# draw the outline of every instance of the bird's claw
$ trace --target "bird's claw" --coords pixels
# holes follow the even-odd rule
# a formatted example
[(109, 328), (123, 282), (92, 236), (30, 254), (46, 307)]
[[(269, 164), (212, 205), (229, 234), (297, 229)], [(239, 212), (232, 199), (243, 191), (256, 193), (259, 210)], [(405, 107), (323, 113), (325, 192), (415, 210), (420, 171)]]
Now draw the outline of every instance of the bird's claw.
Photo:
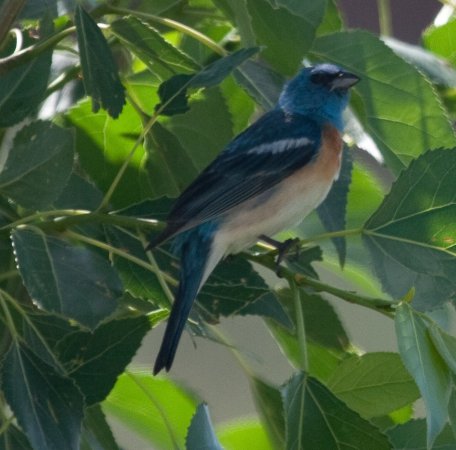
[(291, 238), (281, 242), (264, 235), (261, 235), (260, 239), (277, 249), (276, 268), (276, 272), (277, 276), (281, 277), (281, 270), (280, 265), (290, 251), (291, 248), (294, 247), (296, 248), (295, 257), (299, 258), (300, 245), (299, 247), (300, 239), (298, 238)]

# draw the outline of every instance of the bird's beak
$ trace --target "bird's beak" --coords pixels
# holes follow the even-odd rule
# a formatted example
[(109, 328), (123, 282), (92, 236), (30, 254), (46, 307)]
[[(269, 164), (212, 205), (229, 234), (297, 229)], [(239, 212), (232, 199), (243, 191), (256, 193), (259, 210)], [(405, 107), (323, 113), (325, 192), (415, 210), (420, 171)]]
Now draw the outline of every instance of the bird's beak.
[(338, 77), (337, 77), (332, 81), (331, 86), (331, 90), (342, 89), (342, 90), (346, 90), (353, 86), (360, 81), (360, 78), (354, 74), (349, 72), (341, 72)]

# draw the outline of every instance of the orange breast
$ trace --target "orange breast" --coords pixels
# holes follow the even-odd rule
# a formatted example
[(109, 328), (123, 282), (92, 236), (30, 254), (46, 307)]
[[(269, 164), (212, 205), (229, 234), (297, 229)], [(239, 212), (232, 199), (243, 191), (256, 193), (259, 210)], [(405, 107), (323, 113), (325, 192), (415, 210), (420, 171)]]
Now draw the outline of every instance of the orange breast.
[(326, 125), (323, 130), (322, 137), (322, 143), (320, 151), (315, 163), (319, 168), (315, 167), (320, 174), (320, 176), (331, 182), (338, 177), (341, 163), (341, 157), (343, 146), (343, 141), (340, 132), (334, 127), (330, 125)]

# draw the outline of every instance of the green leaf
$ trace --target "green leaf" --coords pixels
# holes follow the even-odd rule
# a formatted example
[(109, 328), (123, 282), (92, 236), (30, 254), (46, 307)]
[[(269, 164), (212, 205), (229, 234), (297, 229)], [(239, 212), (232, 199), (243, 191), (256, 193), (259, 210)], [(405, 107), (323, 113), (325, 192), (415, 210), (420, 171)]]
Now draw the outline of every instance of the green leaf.
[[(120, 256), (113, 256), (113, 263), (122, 281), (125, 290), (132, 294), (134, 297), (152, 301), (157, 304), (168, 305), (168, 300), (162, 288), (156, 275), (150, 271)], [(119, 228), (111, 228), (107, 231), (108, 241), (115, 247), (124, 250), (130, 255), (148, 262), (143, 244), (136, 238), (129, 233)]]
[(319, 36), (342, 30), (343, 26), (343, 21), (341, 15), (341, 13), (338, 8), (335, 0), (328, 0), (327, 3), (325, 14), (317, 30), (316, 31), (316, 35)]
[(139, 347), (143, 338), (150, 328), (148, 319), (144, 316), (115, 320), (100, 324), (93, 332), (79, 332), (70, 334), (60, 341), (57, 347), (60, 361), (64, 364), (68, 374), (76, 383), (84, 395), (86, 403), (89, 406), (102, 401), (109, 394), (117, 379), (131, 361)]
[(83, 398), (73, 381), (57, 372), (54, 368), (45, 363), (26, 347), (17, 342), (13, 342), (3, 362), (3, 372), (1, 382), (4, 395), (19, 424), (26, 434), (33, 448), (41, 449), (58, 448), (73, 450), (79, 450), (80, 430), (83, 414)]
[(282, 399), (279, 389), (258, 377), (252, 375), (249, 378), (251, 391), (253, 395), (253, 399), (257, 410), (268, 435), (275, 448), (283, 448), (285, 443), (285, 424)]
[(239, 33), (242, 42), (244, 46), (251, 46), (255, 44), (255, 37), (252, 29), (250, 17), (248, 13), (246, 2), (243, 0), (213, 0), (215, 5), (222, 10), (225, 16), (232, 22)]
[[(102, 192), (106, 192), (112, 183), (124, 161), (131, 152), (136, 140), (142, 130), (142, 124), (141, 119), (131, 105), (127, 103), (118, 119), (114, 120), (105, 112), (101, 111), (95, 114), (91, 111), (90, 101), (84, 100), (68, 111), (67, 116), (70, 122), (76, 129), (76, 149), (79, 161), (84, 171)], [(111, 199), (112, 205), (116, 208), (121, 208), (151, 197), (153, 194), (148, 183), (148, 174), (145, 167), (145, 152), (143, 146), (139, 145)]]
[(125, 97), (124, 88), (121, 84), (115, 62), (108, 44), (103, 34), (96, 23), (90, 16), (81, 6), (77, 5), (75, 12), (75, 20), (82, 70), (84, 86), (87, 94), (92, 97), (92, 111), (97, 112), (101, 107), (107, 111), (111, 117), (117, 118), (122, 111), (125, 101)]
[(86, 409), (83, 424), (81, 436), (81, 445), (80, 450), (103, 450), (107, 449), (112, 450), (120, 450), (115, 440), (109, 425), (107, 422), (100, 405), (95, 405)]
[(263, 110), (267, 111), (273, 108), (277, 102), (283, 86), (285, 82), (285, 78), (281, 75), (274, 71), (266, 65), (256, 61), (246, 61), (242, 66), (234, 71), (234, 75), (237, 81), (256, 102), (261, 106)]
[(315, 36), (316, 30), (323, 18), (326, 7), (326, 1), (319, 0), (300, 2), (289, 0), (246, 0), (253, 30), (257, 39), (257, 43), (266, 46), (262, 53), (265, 59), (278, 71), (287, 75), (293, 75), (301, 64), (302, 60), (311, 46)]
[(455, 438), (456, 440), (456, 389), (453, 382), (453, 387), (451, 396), (450, 397), (448, 412), (449, 414), (449, 418), (450, 424)]
[(391, 38), (383, 38), (384, 42), (397, 54), (410, 63), (414, 65), (434, 83), (445, 86), (452, 87), (456, 87), (456, 70), (449, 65), (447, 61), (426, 50), (421, 47), (405, 43), (401, 41)]
[[(317, 208), (317, 212), (326, 230), (330, 232), (345, 229), (346, 221), (346, 211), (349, 189), (351, 182), (351, 175), (353, 167), (353, 161), (348, 149), (346, 147), (343, 153), (341, 169), (338, 179), (334, 183), (328, 195), (321, 205)], [(346, 256), (346, 242), (345, 238), (333, 238), (332, 240), (338, 253), (340, 266), (344, 267)]]
[(426, 325), (421, 316), (409, 305), (402, 302), (397, 309), (395, 320), (399, 351), (406, 367), (415, 380), (425, 404), (427, 415), (427, 446), (431, 447), (436, 438), (442, 430), (448, 418), (447, 410), (451, 387), (449, 370), (435, 348), (429, 336)]
[[(231, 131), (229, 139), (243, 131), (250, 123), (252, 117), (256, 110), (256, 104), (240, 85), (236, 82), (234, 77), (229, 77), (224, 80), (220, 87), (224, 102), (228, 108), (221, 108), (217, 109), (211, 108), (210, 112), (213, 113), (221, 109), (228, 119), (231, 124), (231, 130), (226, 126), (222, 128), (226, 131)], [(207, 90), (206, 94), (214, 92), (218, 93), (218, 88)], [(211, 133), (212, 137), (217, 137), (219, 133)], [(209, 113), (208, 117), (213, 117)], [(173, 116), (176, 118), (181, 116)], [(184, 115), (180, 117), (187, 117)]]
[(145, 148), (148, 154), (147, 166), (149, 170), (149, 182), (151, 189), (154, 193), (154, 197), (160, 197), (164, 196), (177, 197), (192, 180), (197, 177), (198, 172), (190, 156), (187, 152), (180, 144), (175, 135), (164, 127), (159, 123), (155, 123), (146, 136), (145, 143)]
[(54, 201), (53, 205), (58, 209), (75, 209), (96, 210), (102, 200), (102, 194), (89, 180), (73, 172), (70, 177), (67, 184), (64, 188), (59, 197)]
[[(337, 367), (349, 346), (348, 338), (343, 327), (340, 322), (338, 317), (331, 305), (318, 295), (309, 295), (305, 290), (301, 290), (302, 308), (303, 316), (306, 332), (306, 342), (308, 361), (308, 369), (311, 374), (322, 380), (328, 379)], [(292, 365), (297, 368), (302, 368), (302, 359), (299, 341), (296, 330), (297, 317), (291, 292), (289, 289), (281, 289), (278, 294), (282, 305), (295, 325), (295, 329), (285, 329), (270, 321), (266, 322), (277, 343)]]
[(74, 147), (74, 140), (73, 133), (69, 130), (58, 127), (49, 122), (36, 121), (21, 129), (15, 138), (4, 165), (0, 169), (0, 192), (26, 208), (39, 209), (50, 205), (60, 195), (69, 179), (73, 167)]
[(456, 41), (455, 37), (456, 33), (456, 18), (454, 17), (445, 24), (440, 26), (432, 26), (426, 30), (423, 36), (423, 43), (425, 47), (434, 53), (442, 56), (454, 64), (456, 63)]
[[(196, 167), (200, 171), (204, 169), (220, 152), (230, 141), (233, 137), (233, 130), (232, 116), (228, 109), (226, 100), (222, 95), (218, 87), (205, 90), (203, 95), (200, 95), (201, 99), (192, 101), (190, 110), (183, 114), (172, 116), (167, 123), (168, 128), (172, 131), (177, 138), (184, 154), (191, 160), (187, 165), (181, 163), (180, 167), (194, 177), (196, 174), (189, 169)], [(175, 168), (177, 161), (172, 161)]]
[(221, 316), (239, 315), (243, 316), (253, 314), (270, 318), (285, 327), (291, 327), (290, 319), (276, 298), (264, 281), (247, 261), (241, 257), (233, 256), (229, 261), (225, 261), (218, 265), (205, 284), (198, 296), (197, 304), (202, 315), (210, 322), (217, 320)]
[(362, 81), (354, 88), (359, 95), (357, 112), (366, 129), (381, 150), (389, 167), (397, 172), (409, 164), (410, 160), (431, 148), (452, 147), (456, 142), (453, 130), (431, 85), (415, 68), (404, 61), (375, 36), (363, 31), (338, 32), (320, 37), (315, 41), (312, 52), (317, 58), (326, 61), (331, 61), (344, 67), (360, 76)]
[(274, 448), (269, 440), (265, 430), (261, 423), (257, 420), (249, 419), (236, 419), (231, 422), (225, 423), (217, 427), (217, 434), (222, 445), (225, 450), (237, 450), (241, 448), (247, 448), (250, 450), (274, 450)]
[(136, 432), (155, 448), (184, 448), (187, 429), (197, 405), (196, 399), (182, 388), (179, 387), (169, 380), (154, 377), (150, 374), (135, 371), (126, 373), (120, 376), (114, 388), (108, 397), (103, 403), (103, 408), (106, 413), (115, 417), (126, 426)]
[(160, 85), (159, 92), (161, 103), (156, 106), (156, 110), (160, 110), (160, 113), (166, 115), (172, 115), (184, 112), (188, 110), (187, 90), (191, 88), (206, 88), (216, 86), (237, 67), (258, 52), (259, 48), (249, 48), (239, 50), (210, 64), (195, 74), (177, 74)]
[[(15, 68), (0, 76), (0, 127), (8, 127), (20, 122), (28, 116), (36, 111), (40, 103), (43, 101), (48, 82), (52, 59), (52, 49), (41, 53), (30, 61)], [(40, 32), (44, 37), (52, 33), (52, 21), (46, 19), (41, 23)], [(35, 40), (30, 39), (27, 33), (21, 33), (21, 39), (24, 39), (23, 48), (36, 44)]]
[[(301, 289), (303, 317), (306, 331), (306, 338), (310, 341), (339, 352), (343, 352), (347, 350), (350, 344), (348, 337), (344, 328), (334, 309), (331, 304), (320, 296), (316, 294), (312, 295)], [(278, 293), (281, 303), (285, 308), (289, 316), (296, 322), (296, 312), (294, 309), (293, 293), (288, 289), (281, 289)], [(291, 329), (286, 331), (290, 333)]]
[(197, 408), (189, 427), (186, 439), (186, 450), (223, 450), (215, 434), (212, 423), (210, 418), (209, 411), (207, 404), (201, 403)]
[(117, 275), (108, 262), (99, 255), (84, 248), (72, 246), (64, 240), (52, 236), (48, 236), (38, 229), (21, 228), (14, 231), (12, 237), (17, 260), (17, 264), (25, 285), (31, 297), (38, 306), (47, 311), (60, 313), (72, 318), (91, 328), (95, 328), (99, 322), (111, 314), (116, 307), (116, 299), (122, 294), (122, 287)]
[(79, 331), (79, 328), (67, 320), (56, 315), (44, 313), (42, 310), (32, 309), (25, 309), (26, 315), (17, 313), (13, 315), (17, 324), (17, 328), (22, 330), (21, 334), (29, 349), (46, 363), (54, 367), (58, 372), (62, 371), (62, 365), (57, 356), (55, 349), (59, 341), (69, 334)]
[[(27, 438), (23, 432), (17, 428), (14, 424), (10, 423), (5, 430), (2, 428), (2, 432), (0, 435), (0, 450), (33, 450)], [(4, 424), (0, 422), (0, 425), (3, 427)]]
[(354, 355), (342, 361), (327, 382), (328, 388), (351, 408), (366, 418), (385, 415), (413, 402), (419, 398), (419, 392), (411, 376), (405, 368), (398, 354), (394, 353), (368, 353), (362, 356)]
[(114, 21), (111, 25), (111, 30), (128, 49), (145, 63), (152, 72), (156, 72), (157, 66), (159, 66), (162, 73), (169, 77), (177, 73), (190, 73), (199, 69), (199, 65), (190, 57), (164, 39), (160, 33), (149, 25), (132, 16)]
[(456, 375), (456, 337), (453, 336), (447, 333), (435, 324), (432, 324), (428, 330), (432, 341), (441, 356), (452, 372)]
[(339, 400), (323, 385), (315, 379), (310, 377), (302, 372), (295, 374), (281, 389), (285, 412), (286, 424), (286, 450), (309, 448), (323, 450), (330, 450), (346, 448), (361, 450), (369, 449), (386, 450), (391, 448), (388, 440), (375, 426), (363, 419)]
[(455, 297), (456, 281), (456, 256), (451, 252), (456, 243), (456, 223), (453, 219), (456, 212), (456, 199), (454, 191), (454, 180), (456, 176), (456, 149), (450, 150), (437, 150), (424, 154), (416, 160), (402, 173), (381, 205), (366, 223), (363, 237), (373, 258), (375, 271), (380, 279), (385, 290), (394, 297), (401, 298), (413, 287), (417, 290), (413, 302), (414, 306), (422, 310), (434, 308)]
[(456, 450), (456, 446), (454, 437), (449, 426), (445, 427), (442, 432), (437, 438), (433, 446), (429, 447), (426, 442), (426, 424), (424, 419), (417, 419), (395, 427), (386, 431), (395, 450)]
[(372, 215), (382, 202), (385, 194), (383, 191), (382, 184), (378, 178), (378, 175), (374, 173), (372, 169), (355, 161), (353, 167), (351, 184), (349, 189), (346, 219), (348, 228), (354, 228), (362, 226), (368, 218)]

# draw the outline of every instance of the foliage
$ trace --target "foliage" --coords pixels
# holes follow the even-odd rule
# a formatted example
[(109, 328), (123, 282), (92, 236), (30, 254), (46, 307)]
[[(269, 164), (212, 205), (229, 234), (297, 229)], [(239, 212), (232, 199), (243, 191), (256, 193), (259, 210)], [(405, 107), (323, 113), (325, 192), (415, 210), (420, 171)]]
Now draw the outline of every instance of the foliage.
[[(85, 1), (3, 0), (0, 4), (0, 358), (0, 449), (118, 449), (108, 419), (115, 418), (156, 448), (223, 448), (319, 449), (456, 448), (456, 338), (449, 325), (436, 320), (436, 310), (453, 314), (456, 295), (456, 138), (454, 134), (456, 75), (456, 17), (424, 31), (423, 48), (345, 28), (334, 1), (236, 0)], [(307, 234), (300, 228), (293, 230), (301, 239), (299, 254), (289, 256), (279, 269), (289, 288), (276, 290), (262, 278), (266, 271), (276, 272), (274, 250), (260, 246), (221, 263), (202, 290), (192, 317), (191, 331), (201, 338), (224, 341), (211, 327), (221, 316), (256, 315), (262, 318), (295, 372), (280, 386), (270, 383), (267, 373), (255, 373), (244, 355), (243, 364), (258, 411), (258, 418), (212, 426), (208, 405), (186, 387), (128, 366), (148, 331), (166, 319), (176, 282), (177, 264), (167, 246), (145, 253), (146, 240), (161, 229), (171, 202), (213, 157), (261, 112), (274, 106), (285, 78), (294, 74), (302, 62), (332, 61), (358, 74), (363, 80), (355, 87), (347, 117), (346, 147), (342, 173), (325, 203), (308, 219)], [(399, 353), (362, 353), (354, 348), (332, 304), (335, 300), (348, 302), (394, 319)], [(420, 398), (425, 402), (426, 419), (414, 418), (412, 405)], [(318, 274), (317, 266), (344, 280), (343, 289)], [(369, 163), (363, 155), (366, 142), (381, 156)], [(378, 174), (387, 172), (390, 186)]]

